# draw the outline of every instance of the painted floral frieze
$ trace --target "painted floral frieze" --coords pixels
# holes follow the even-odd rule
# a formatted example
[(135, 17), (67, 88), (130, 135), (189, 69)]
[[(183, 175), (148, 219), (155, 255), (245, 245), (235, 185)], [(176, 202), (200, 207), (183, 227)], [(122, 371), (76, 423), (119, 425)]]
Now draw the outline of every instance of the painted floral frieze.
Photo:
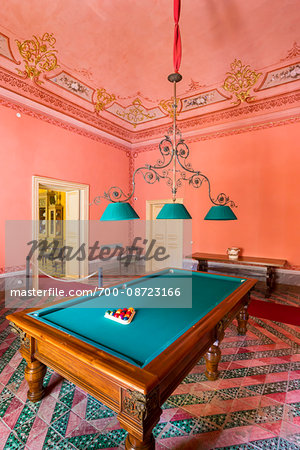
[(67, 73), (63, 71), (58, 75), (48, 79), (59, 86), (80, 97), (92, 102), (92, 98), (94, 90), (80, 81), (76, 79)]
[(226, 97), (219, 93), (217, 89), (213, 89), (215, 90), (207, 91), (208, 92), (198, 94), (188, 98), (183, 99), (182, 102), (183, 104), (182, 111), (187, 111), (193, 109), (198, 108), (212, 104), (222, 101), (227, 100), (227, 97)]
[(155, 119), (160, 118), (166, 116), (157, 108), (148, 109), (144, 107), (140, 99), (136, 98), (132, 103), (132, 104), (124, 108), (116, 103), (109, 108), (106, 109), (116, 116), (130, 123), (135, 127), (140, 123), (148, 122)]
[(262, 85), (259, 90), (263, 90), (272, 87), (278, 86), (287, 83), (299, 80), (300, 78), (300, 62), (286, 67), (269, 72), (266, 77)]

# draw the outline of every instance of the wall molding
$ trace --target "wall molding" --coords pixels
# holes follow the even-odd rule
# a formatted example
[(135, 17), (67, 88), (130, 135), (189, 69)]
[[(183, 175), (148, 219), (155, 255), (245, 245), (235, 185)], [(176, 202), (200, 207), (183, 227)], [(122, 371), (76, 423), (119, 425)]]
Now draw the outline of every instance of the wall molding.
[[(165, 118), (165, 124), (151, 126), (142, 130), (129, 130), (118, 124), (111, 122), (108, 118), (101, 116), (93, 111), (60, 96), (31, 81), (11, 72), (7, 69), (0, 67), (0, 85), (2, 89), (2, 98), (7, 98), (5, 106), (10, 107), (15, 102), (19, 102), (19, 108), (29, 108), (35, 111), (34, 117), (40, 119), (104, 143), (104, 136), (98, 137), (98, 133), (107, 134), (105, 143), (124, 150), (133, 149), (137, 152), (140, 146), (144, 146), (151, 143), (158, 142), (168, 129), (171, 123), (171, 118)], [(231, 105), (217, 111), (204, 112), (201, 108), (192, 110), (198, 115), (184, 119), (178, 118), (178, 125), (184, 134), (199, 132), (203, 135), (203, 130), (212, 126), (222, 126), (222, 124), (250, 119), (255, 123), (261, 120), (260, 115), (276, 113), (291, 110), (291, 116), (293, 108), (300, 106), (300, 89), (249, 102), (244, 102), (239, 105)], [(74, 122), (79, 122), (78, 128), (80, 132), (74, 128)], [(41, 111), (47, 108), (47, 116)], [(24, 106), (23, 99), (28, 104)], [(28, 109), (26, 113), (32, 115)], [(115, 145), (117, 140), (120, 146)], [(70, 126), (66, 124), (73, 122)], [(16, 96), (20, 99), (15, 100)], [(62, 115), (63, 119), (58, 118)]]
[(123, 145), (100, 135), (95, 132), (89, 131), (84, 128), (54, 117), (36, 110), (31, 107), (21, 104), (13, 100), (5, 98), (0, 96), (0, 105), (9, 108), (26, 115), (30, 116), (34, 118), (59, 127), (71, 132), (78, 134), (87, 138), (107, 145), (115, 148), (122, 151), (128, 151), (128, 146)]
[[(285, 126), (293, 124), (300, 122), (300, 111), (298, 115), (288, 118), (273, 120), (268, 120), (264, 122), (256, 124), (243, 126), (239, 126), (223, 130), (210, 132), (206, 132), (205, 129), (193, 136), (188, 136), (184, 139), (187, 144), (192, 144), (192, 143), (215, 139), (257, 131), (276, 127)], [(145, 152), (158, 150), (158, 143), (140, 146), (134, 149), (137, 154)]]
[(45, 89), (25, 78), (15, 74), (0, 66), (0, 78), (1, 86), (8, 91), (16, 93), (29, 100), (36, 102), (37, 104), (50, 107), (52, 111), (62, 113), (72, 118), (80, 120), (84, 124), (90, 125), (100, 130), (107, 132), (112, 135), (120, 138), (126, 141), (130, 141), (130, 132), (121, 126), (117, 125), (98, 115), (93, 111), (89, 111), (81, 106), (54, 93)]

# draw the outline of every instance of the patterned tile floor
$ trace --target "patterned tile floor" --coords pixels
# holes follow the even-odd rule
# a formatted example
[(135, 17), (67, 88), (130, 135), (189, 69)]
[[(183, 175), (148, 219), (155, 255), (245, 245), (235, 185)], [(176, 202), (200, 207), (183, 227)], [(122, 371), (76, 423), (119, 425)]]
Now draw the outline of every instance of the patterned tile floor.
[[(250, 317), (247, 336), (238, 336), (234, 322), (227, 330), (222, 345), (222, 359), (220, 365), (220, 378), (213, 383), (204, 377), (204, 362), (202, 358), (164, 405), (160, 423), (154, 428), (157, 450), (229, 449), (274, 449), (293, 450), (300, 449), (300, 327)], [(49, 369), (44, 379), (49, 393), (43, 400), (35, 404), (27, 401), (26, 396), (27, 387), (24, 378), (24, 363), (18, 351), (18, 340), (8, 326), (5, 316), (9, 311), (1, 303), (0, 308), (0, 449), (28, 449), (32, 450), (47, 449), (124, 449), (125, 431), (121, 429), (115, 413)], [(299, 307), (300, 295), (280, 289), (271, 300)], [(263, 298), (263, 293), (256, 291), (253, 298)]]

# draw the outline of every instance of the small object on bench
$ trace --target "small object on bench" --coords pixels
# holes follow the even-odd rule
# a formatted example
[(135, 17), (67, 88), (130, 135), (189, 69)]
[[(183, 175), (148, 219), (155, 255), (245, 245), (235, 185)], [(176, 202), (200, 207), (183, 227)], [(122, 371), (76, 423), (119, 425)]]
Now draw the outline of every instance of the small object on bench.
[(131, 308), (126, 308), (114, 310), (107, 310), (105, 313), (104, 317), (119, 323), (123, 325), (128, 325), (133, 320), (135, 313), (135, 312), (134, 308), (129, 307)]
[[(198, 252), (192, 254), (192, 258), (198, 261), (197, 271), (203, 271), (207, 272), (208, 268), (208, 261), (230, 264), (249, 265), (259, 266), (266, 267), (266, 284), (267, 288), (265, 293), (265, 297), (269, 297), (271, 293), (275, 288), (276, 272), (275, 273), (276, 268), (284, 268), (288, 262), (286, 260), (266, 258), (259, 257), (245, 256), (241, 256), (236, 259), (229, 259), (228, 255), (217, 254), (203, 253)], [(219, 271), (222, 271), (222, 268), (218, 268)]]
[(239, 257), (240, 248), (234, 247), (232, 247), (227, 249), (228, 257), (231, 260), (237, 260)]

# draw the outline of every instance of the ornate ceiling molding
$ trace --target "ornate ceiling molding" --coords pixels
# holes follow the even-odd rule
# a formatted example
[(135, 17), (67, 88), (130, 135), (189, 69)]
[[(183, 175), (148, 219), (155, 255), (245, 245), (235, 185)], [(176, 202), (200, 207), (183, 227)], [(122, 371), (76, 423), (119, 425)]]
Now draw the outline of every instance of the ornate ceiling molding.
[(93, 111), (89, 111), (84, 108), (45, 89), (35, 84), (30, 83), (28, 80), (16, 75), (5, 69), (0, 67), (0, 86), (10, 91), (18, 94), (28, 99), (33, 100), (38, 104), (50, 107), (54, 111), (59, 112), (81, 121), (82, 123), (90, 125), (100, 130), (107, 132), (112, 135), (122, 139), (130, 143), (130, 131), (129, 131), (122, 127), (114, 124), (108, 120), (98, 116)]
[(115, 116), (124, 120), (129, 123), (130, 123), (135, 129), (137, 125), (159, 119), (166, 116), (162, 113), (158, 107), (148, 109), (143, 106), (142, 101), (137, 97), (130, 105), (124, 108), (124, 107), (117, 103), (115, 103), (106, 109), (109, 112)]
[(263, 90), (293, 82), (299, 80), (300, 80), (300, 61), (298, 63), (286, 66), (266, 73), (262, 83), (256, 90), (257, 92)]
[(95, 90), (89, 86), (83, 83), (79, 80), (64, 70), (57, 75), (50, 77), (46, 77), (47, 80), (76, 95), (79, 97), (92, 103), (93, 93), (94, 95)]
[(299, 47), (296, 41), (293, 44), (292, 48), (288, 50), (287, 55), (285, 58), (281, 59), (281, 61), (285, 61), (287, 60), (296, 58), (300, 56), (300, 45)]
[(22, 64), (16, 60), (13, 55), (10, 45), (9, 38), (5, 35), (2, 33), (0, 33), (0, 55), (16, 64)]
[[(119, 95), (110, 93), (103, 87), (99, 89), (88, 85), (65, 70), (55, 73), (59, 67), (58, 53), (55, 47), (55, 36), (46, 32), (41, 37), (33, 36), (33, 38), (22, 41), (16, 41), (19, 53), (23, 60), (23, 71), (14, 66), (21, 63), (16, 60), (11, 50), (9, 37), (0, 33), (0, 84), (7, 92), (7, 97), (20, 96), (24, 98), (24, 103), (35, 103), (34, 110), (46, 108), (57, 122), (62, 114), (63, 121), (83, 124), (79, 128), (86, 127), (88, 134), (90, 128), (94, 129), (96, 135), (101, 132), (124, 142), (124, 147), (133, 148), (158, 139), (164, 134), (171, 122), (170, 106), (172, 99), (162, 101), (149, 99), (141, 93), (137, 96), (120, 97)], [(279, 110), (292, 109), (299, 105), (299, 88), (300, 70), (300, 63), (298, 62), (280, 67), (282, 61), (268, 71), (257, 72), (236, 58), (222, 86), (209, 88), (203, 86), (197, 81), (191, 80), (188, 90), (178, 98), (178, 124), (185, 133), (195, 133), (207, 127), (221, 125), (226, 122), (234, 122), (245, 119), (253, 118), (253, 123), (257, 122), (256, 116), (263, 115), (266, 111), (275, 113)], [(284, 59), (295, 59), (300, 51), (296, 41)], [(259, 87), (255, 87), (259, 78), (264, 73), (263, 81)], [(268, 88), (274, 88), (272, 93), (277, 92), (275, 96), (269, 96)], [(6, 63), (1, 66), (2, 56)], [(233, 95), (226, 96), (226, 90)], [(258, 93), (255, 98), (253, 92)]]
[(40, 84), (44, 83), (39, 78), (41, 74), (52, 71), (59, 67), (57, 56), (57, 51), (55, 48), (56, 40), (52, 33), (45, 32), (41, 37), (35, 36), (22, 42), (16, 39), (16, 41), (20, 55), (23, 59), (25, 66), (24, 71), (17, 69), (18, 73), (26, 78), (29, 78)]
[(190, 110), (209, 105), (232, 99), (228, 97), (219, 92), (218, 89), (214, 89), (208, 91), (196, 94), (197, 95), (182, 98), (182, 111), (190, 111)]
[(226, 73), (227, 75), (224, 81), (223, 87), (226, 91), (231, 92), (235, 95), (236, 99), (234, 104), (238, 105), (242, 102), (248, 101), (252, 101), (256, 98), (250, 94), (250, 90), (253, 89), (254, 85), (256, 84), (258, 79), (262, 74), (261, 72), (257, 72), (249, 67), (251, 66), (242, 63), (241, 60), (235, 59), (233, 63), (231, 63), (230, 67), (231, 71)]
[[(269, 112), (292, 108), (300, 105), (300, 90), (285, 94), (283, 94), (266, 99), (258, 100), (252, 103), (242, 105), (238, 107), (232, 106), (224, 110), (199, 115), (191, 118), (178, 120), (178, 126), (182, 132), (187, 132), (195, 129), (199, 130), (210, 126), (249, 118), (253, 118), (253, 122), (258, 119), (254, 116), (258, 116), (265, 112)], [(134, 143), (142, 142), (161, 137), (166, 131), (168, 127), (164, 125), (162, 126), (140, 131), (134, 135)]]
[(59, 127), (71, 132), (75, 133), (93, 140), (110, 146), (120, 150), (128, 152), (128, 147), (101, 136), (97, 134), (80, 127), (63, 121), (63, 120), (55, 118), (49, 115), (44, 114), (29, 107), (13, 101), (7, 99), (0, 96), (0, 105), (10, 108), (22, 114), (25, 114), (32, 117), (43, 121), (48, 123)]
[[(192, 136), (184, 138), (187, 144), (191, 144), (196, 142), (210, 140), (235, 135), (277, 127), (300, 123), (300, 113), (299, 115), (292, 117), (264, 122), (245, 126), (234, 127), (219, 131), (210, 132), (206, 132), (202, 129), (202, 133)], [(157, 143), (153, 144), (143, 145), (134, 149), (135, 155), (143, 152), (154, 151), (158, 149), (158, 144)]]

